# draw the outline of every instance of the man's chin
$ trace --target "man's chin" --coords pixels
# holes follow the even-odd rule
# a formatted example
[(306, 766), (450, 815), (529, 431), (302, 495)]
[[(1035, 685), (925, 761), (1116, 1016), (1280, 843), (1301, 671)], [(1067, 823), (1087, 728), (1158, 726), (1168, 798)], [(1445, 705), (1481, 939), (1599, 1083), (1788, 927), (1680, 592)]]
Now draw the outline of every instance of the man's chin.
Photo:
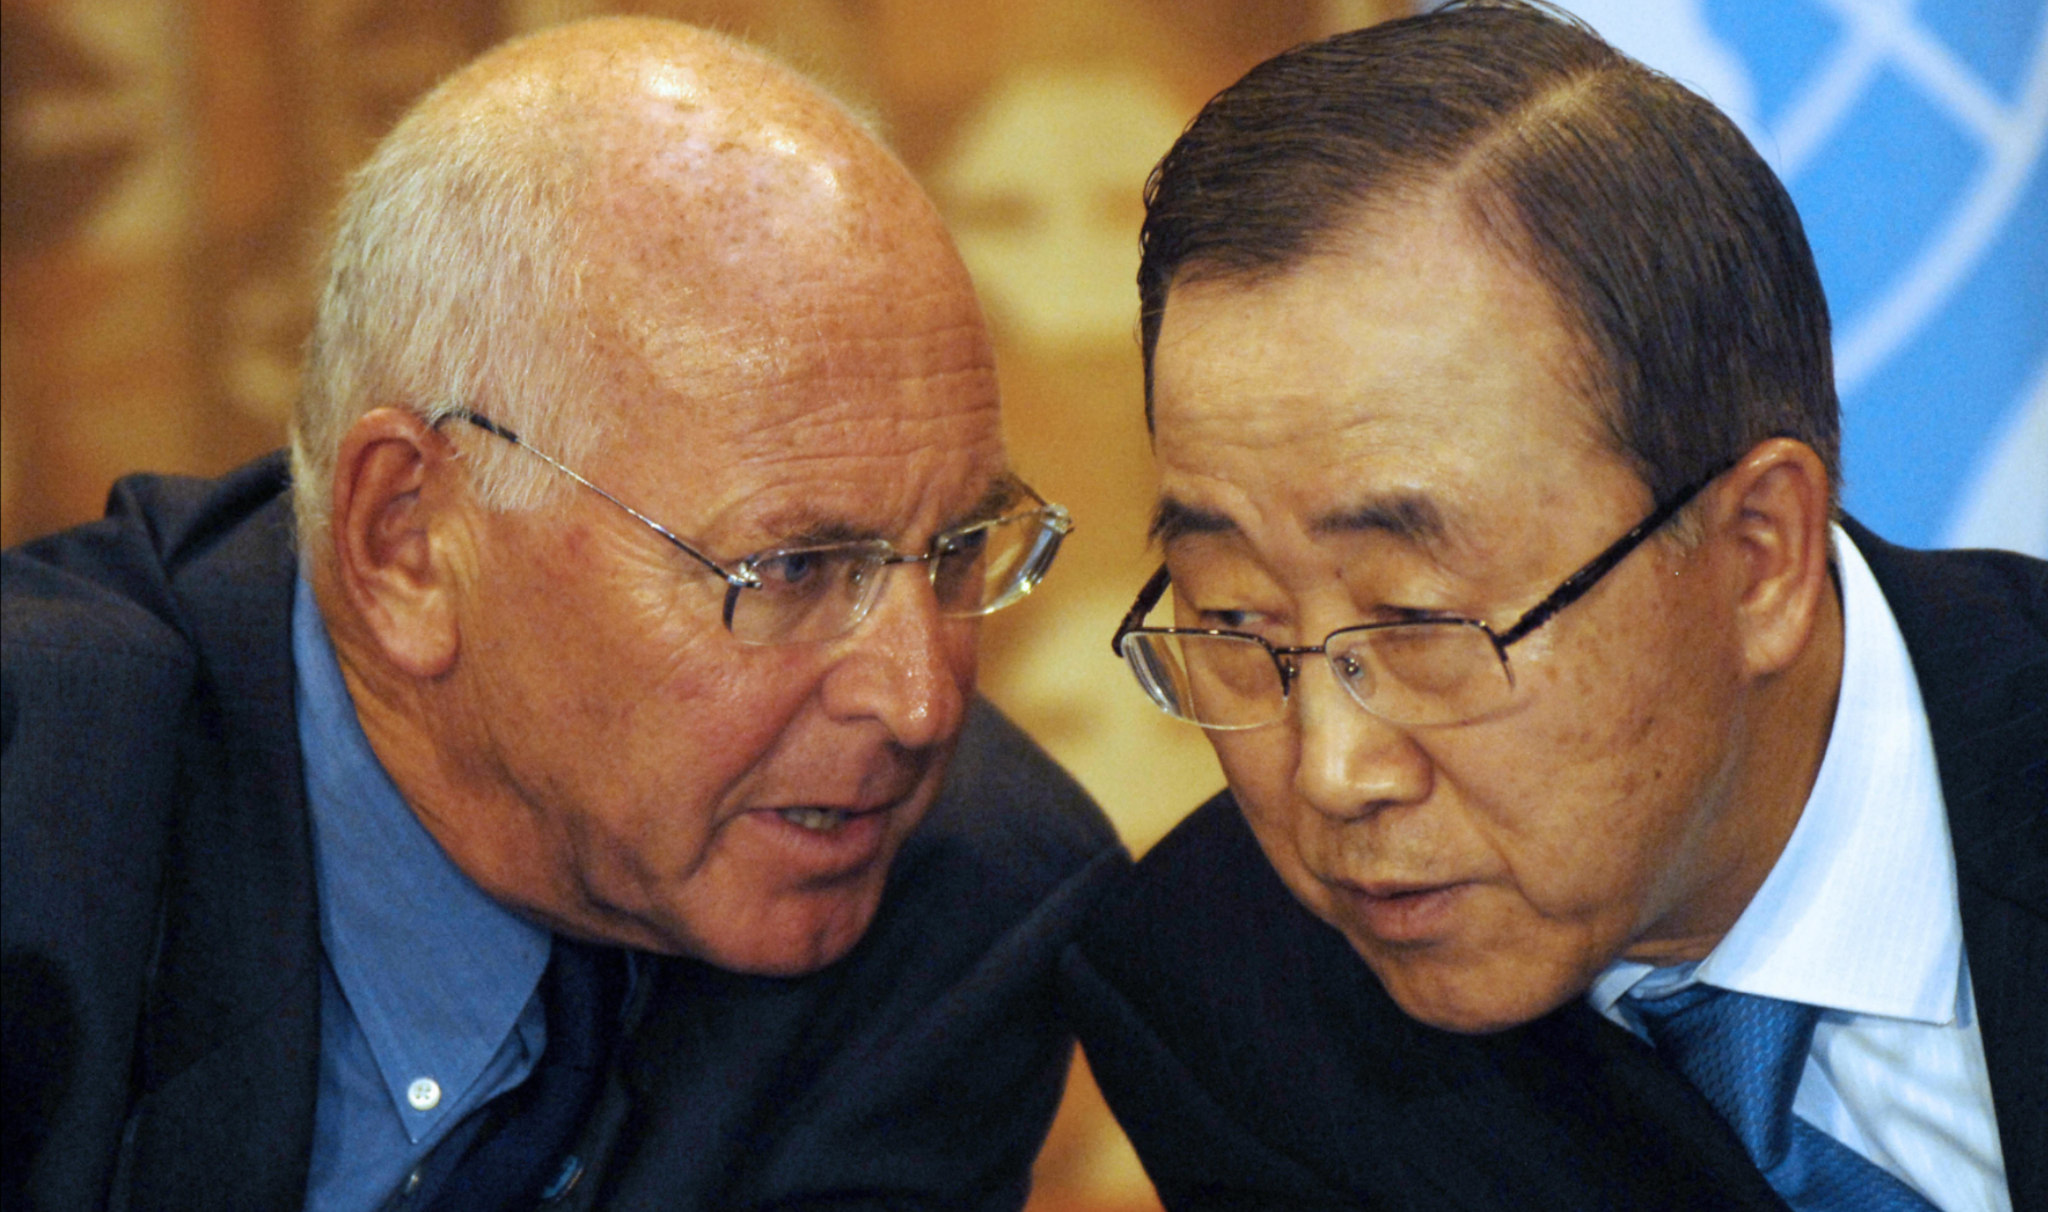
[(1396, 1005), (1412, 1019), (1439, 1030), (1468, 1035), (1491, 1034), (1517, 1027), (1553, 1011), (1578, 994), (1567, 982), (1531, 978), (1528, 974), (1503, 972), (1497, 966), (1449, 964), (1431, 956), (1380, 956), (1354, 944)]
[(844, 891), (808, 896), (756, 922), (715, 924), (710, 928), (690, 931), (665, 950), (690, 956), (724, 970), (747, 975), (789, 977), (809, 975), (840, 961), (857, 946), (871, 924), (879, 904), (879, 895)]

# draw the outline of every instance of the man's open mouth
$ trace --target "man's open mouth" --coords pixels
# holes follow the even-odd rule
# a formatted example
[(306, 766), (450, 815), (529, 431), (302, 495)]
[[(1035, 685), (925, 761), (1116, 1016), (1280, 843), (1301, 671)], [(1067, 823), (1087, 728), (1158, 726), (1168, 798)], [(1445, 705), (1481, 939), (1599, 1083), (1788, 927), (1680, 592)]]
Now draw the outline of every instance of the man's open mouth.
[(781, 808), (777, 814), (784, 820), (813, 832), (830, 833), (838, 831), (858, 814), (852, 812), (816, 807)]

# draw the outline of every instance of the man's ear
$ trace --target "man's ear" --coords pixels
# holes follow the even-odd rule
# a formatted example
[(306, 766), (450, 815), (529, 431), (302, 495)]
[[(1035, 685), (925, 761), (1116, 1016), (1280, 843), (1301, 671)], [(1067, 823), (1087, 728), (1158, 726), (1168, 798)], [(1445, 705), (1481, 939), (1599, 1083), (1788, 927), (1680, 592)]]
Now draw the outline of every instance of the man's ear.
[(1725, 476), (1711, 506), (1710, 541), (1725, 544), (1723, 550), (1734, 557), (1731, 573), (1741, 581), (1736, 607), (1746, 666), (1753, 675), (1774, 673), (1792, 664), (1806, 648), (1831, 600), (1830, 481), (1820, 458), (1808, 445), (1791, 439), (1773, 438), (1754, 446)]
[(415, 678), (437, 678), (452, 668), (459, 648), (458, 609), (467, 496), (454, 446), (432, 426), (410, 411), (381, 407), (359, 417), (342, 440), (335, 461), (331, 522), (337, 587), (378, 648), (395, 667)]

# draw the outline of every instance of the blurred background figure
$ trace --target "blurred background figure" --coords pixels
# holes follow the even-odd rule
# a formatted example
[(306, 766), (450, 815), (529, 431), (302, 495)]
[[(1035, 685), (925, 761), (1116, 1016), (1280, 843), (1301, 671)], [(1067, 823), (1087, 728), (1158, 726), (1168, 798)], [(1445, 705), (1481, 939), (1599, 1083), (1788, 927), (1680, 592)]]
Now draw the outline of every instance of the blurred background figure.
[[(1138, 852), (1223, 783), (1207, 744), (1156, 712), (1116, 666), (1105, 641), (1135, 591), (1153, 485), (1142, 418), (1134, 277), (1144, 175), (1204, 100), (1258, 62), (1298, 42), (1411, 12), (1411, 0), (474, 0), (425, 6), (377, 0), (0, 0), (0, 538), (9, 544), (98, 515), (113, 477), (140, 467), (216, 475), (280, 443), (312, 304), (314, 265), (341, 182), (408, 103), (446, 72), (503, 38), (595, 12), (646, 11), (724, 29), (771, 47), (868, 110), (946, 212), (994, 325), (1011, 452), (1019, 473), (1078, 517), (1056, 580), (984, 631), (983, 687), (1064, 762), (1108, 809)], [(2048, 211), (2041, 152), (2048, 127), (2048, 0), (1790, 0), (1766, 6), (1743, 0), (1585, 0), (1572, 6), (1626, 50), (1690, 83), (1736, 114), (1795, 194), (1833, 304), (1844, 409), (1848, 508), (1897, 541), (2048, 548)], [(1142, 1175), (1085, 1080), (1077, 1082), (1040, 1165), (1036, 1209), (1103, 1210), (1153, 1206)]]

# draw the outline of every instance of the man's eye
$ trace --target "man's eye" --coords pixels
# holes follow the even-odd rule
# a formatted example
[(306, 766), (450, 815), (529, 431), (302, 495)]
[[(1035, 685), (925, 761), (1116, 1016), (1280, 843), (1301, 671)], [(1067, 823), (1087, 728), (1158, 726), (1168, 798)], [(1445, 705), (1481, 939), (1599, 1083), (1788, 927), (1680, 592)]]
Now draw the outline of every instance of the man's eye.
[(937, 545), (942, 558), (958, 559), (962, 557), (976, 558), (989, 542), (991, 525), (983, 524), (949, 534)]
[(782, 589), (800, 587), (819, 576), (826, 560), (819, 552), (789, 552), (775, 555), (756, 563), (755, 570), (762, 580), (765, 589)]
[(1268, 618), (1266, 613), (1247, 609), (1206, 609), (1199, 612), (1202, 627), (1213, 629), (1245, 631), (1254, 630)]

